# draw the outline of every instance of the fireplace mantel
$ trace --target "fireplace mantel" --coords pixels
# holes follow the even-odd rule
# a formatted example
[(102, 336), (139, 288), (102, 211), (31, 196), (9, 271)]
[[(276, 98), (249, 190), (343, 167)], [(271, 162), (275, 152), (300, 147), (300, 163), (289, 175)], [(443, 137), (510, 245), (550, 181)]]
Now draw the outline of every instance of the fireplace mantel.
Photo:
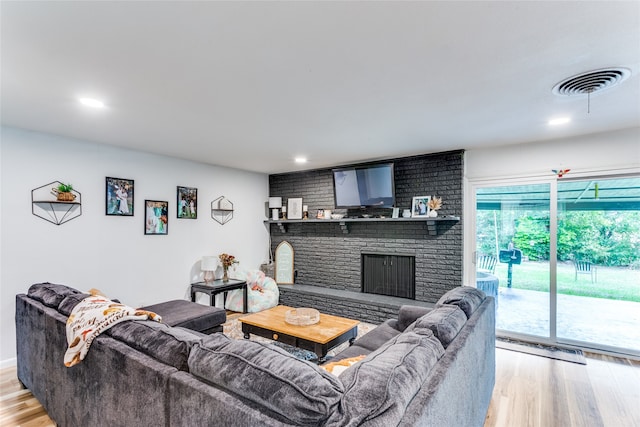
[(426, 222), (427, 230), (428, 235), (434, 236), (438, 234), (438, 229), (437, 224), (443, 222), (459, 222), (460, 218), (455, 216), (445, 216), (443, 217), (415, 218), (355, 218), (331, 219), (313, 219), (291, 220), (265, 220), (264, 224), (276, 224), (282, 233), (288, 233), (287, 224), (291, 224), (296, 223), (305, 224), (339, 223), (344, 235), (349, 233), (348, 224), (356, 222)]

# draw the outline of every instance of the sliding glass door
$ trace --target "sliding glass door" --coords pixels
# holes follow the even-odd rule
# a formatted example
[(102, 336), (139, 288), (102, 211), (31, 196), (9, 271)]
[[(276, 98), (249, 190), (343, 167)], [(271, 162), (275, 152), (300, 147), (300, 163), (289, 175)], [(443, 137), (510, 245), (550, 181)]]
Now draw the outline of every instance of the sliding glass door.
[(475, 212), (474, 254), (477, 287), (497, 298), (496, 326), (499, 334), (546, 343), (560, 343), (620, 353), (640, 355), (640, 176), (572, 180), (565, 178), (544, 182), (518, 183), (511, 185), (472, 184)]
[(498, 307), (496, 322), (497, 329), (509, 331), (513, 333), (549, 338), (550, 334), (550, 269), (549, 264), (550, 242), (550, 184), (526, 184), (510, 186), (494, 186), (476, 189), (476, 282), (478, 287), (497, 298)]
[(640, 177), (623, 177), (619, 178), (558, 181), (557, 315), (557, 341), (612, 350), (619, 348), (640, 352)]

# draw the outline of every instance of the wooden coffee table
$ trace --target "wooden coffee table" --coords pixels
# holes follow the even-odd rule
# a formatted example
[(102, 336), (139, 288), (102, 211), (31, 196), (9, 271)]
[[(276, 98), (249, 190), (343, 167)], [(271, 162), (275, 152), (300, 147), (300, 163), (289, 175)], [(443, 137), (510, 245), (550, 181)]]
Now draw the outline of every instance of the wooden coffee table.
[(246, 340), (252, 334), (267, 338), (306, 350), (311, 351), (318, 355), (319, 363), (324, 362), (327, 352), (348, 340), (352, 344), (357, 335), (357, 327), (359, 321), (321, 313), (319, 322), (313, 325), (303, 326), (292, 325), (285, 322), (285, 312), (293, 308), (280, 305), (267, 310), (249, 315), (238, 319), (242, 324), (242, 331)]

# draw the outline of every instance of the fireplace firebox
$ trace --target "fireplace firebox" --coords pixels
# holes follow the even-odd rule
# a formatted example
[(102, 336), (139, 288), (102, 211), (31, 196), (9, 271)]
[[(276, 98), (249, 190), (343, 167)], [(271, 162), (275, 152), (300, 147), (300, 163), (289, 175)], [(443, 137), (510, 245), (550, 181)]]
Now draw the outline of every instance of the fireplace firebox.
[(362, 284), (361, 289), (363, 293), (368, 293), (412, 299), (415, 299), (415, 255), (385, 254), (371, 254), (363, 253), (361, 256), (361, 272)]

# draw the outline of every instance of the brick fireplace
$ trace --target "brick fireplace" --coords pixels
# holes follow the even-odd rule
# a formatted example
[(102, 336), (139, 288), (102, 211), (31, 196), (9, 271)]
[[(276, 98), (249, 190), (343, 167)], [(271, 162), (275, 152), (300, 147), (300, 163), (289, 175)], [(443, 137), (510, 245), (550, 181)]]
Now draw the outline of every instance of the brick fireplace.
[[(399, 306), (403, 303), (435, 303), (444, 292), (462, 284), (462, 256), (463, 244), (462, 221), (445, 220), (428, 225), (427, 221), (380, 221), (348, 222), (348, 234), (338, 222), (287, 223), (284, 230), (273, 223), (268, 225), (271, 236), (272, 251), (282, 241), (288, 241), (294, 248), (294, 267), (297, 272), (296, 284), (290, 287), (281, 287), (281, 303), (298, 306), (323, 300), (322, 295), (327, 294), (322, 309), (341, 315), (341, 300), (352, 299), (347, 308), (361, 302), (365, 305), (362, 311), (371, 310), (370, 305), (380, 301), (380, 305), (390, 304)], [(441, 197), (444, 203), (439, 213), (440, 218), (448, 216), (462, 217), (464, 151), (458, 151), (392, 159), (395, 169), (396, 206), (409, 209), (413, 196), (429, 195)], [(270, 196), (282, 196), (284, 199), (302, 197), (304, 205), (308, 205), (311, 215), (318, 209), (329, 209), (352, 216), (363, 214), (391, 216), (391, 209), (378, 209), (339, 211), (334, 210), (331, 168), (274, 175), (269, 176)], [(414, 283), (413, 295), (387, 296), (363, 294), (363, 256), (368, 254), (390, 257), (408, 257), (413, 265), (412, 279)], [(302, 290), (306, 290), (309, 298), (305, 299)], [(381, 315), (387, 316), (386, 307)]]

